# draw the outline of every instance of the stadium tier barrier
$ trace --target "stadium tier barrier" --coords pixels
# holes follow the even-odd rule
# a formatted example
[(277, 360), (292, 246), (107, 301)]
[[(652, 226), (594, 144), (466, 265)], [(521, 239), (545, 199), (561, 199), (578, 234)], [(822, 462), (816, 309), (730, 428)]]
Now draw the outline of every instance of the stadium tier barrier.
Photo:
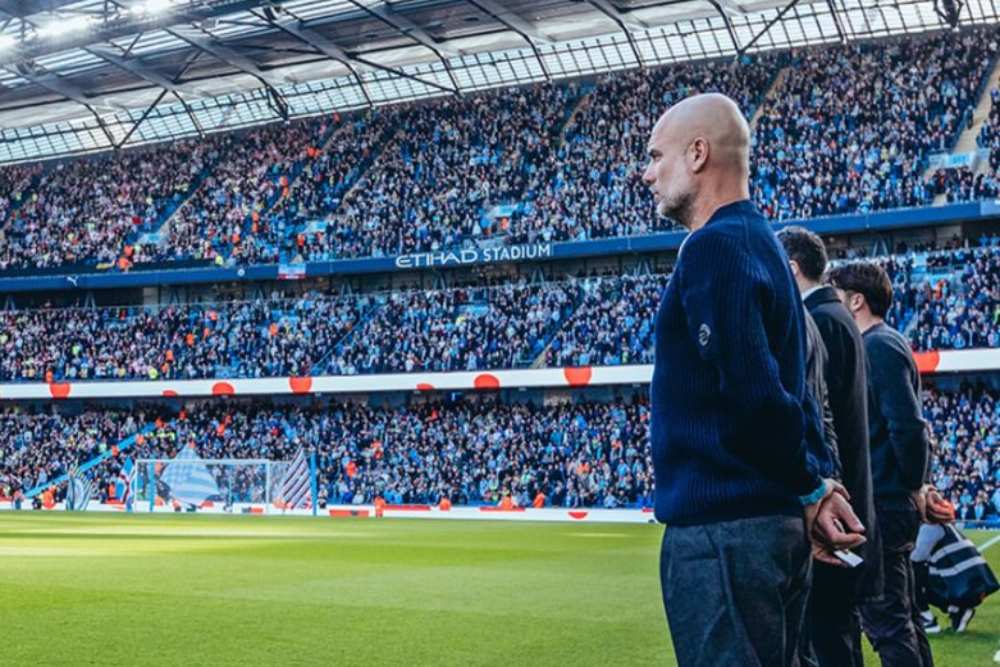
[[(404, 391), (441, 391), (496, 390), (506, 388), (574, 388), (603, 385), (648, 384), (652, 376), (653, 365), (635, 365), (445, 372), (421, 372), (382, 374), (257, 378), (214, 380), (98, 381), (0, 384), (0, 401), (10, 400), (128, 398), (186, 398), (190, 397), (362, 393)], [(991, 371), (1000, 370), (1000, 347), (966, 350), (946, 350), (914, 353), (920, 372), (926, 374)]]

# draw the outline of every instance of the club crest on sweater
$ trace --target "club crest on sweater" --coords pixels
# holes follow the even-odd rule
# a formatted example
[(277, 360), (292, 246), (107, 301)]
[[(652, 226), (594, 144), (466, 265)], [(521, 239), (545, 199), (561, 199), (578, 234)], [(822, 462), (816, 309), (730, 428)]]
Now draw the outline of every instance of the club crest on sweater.
[(698, 330), (698, 342), (701, 347), (707, 347), (710, 341), (711, 335), (711, 331), (710, 327), (706, 323), (702, 323)]

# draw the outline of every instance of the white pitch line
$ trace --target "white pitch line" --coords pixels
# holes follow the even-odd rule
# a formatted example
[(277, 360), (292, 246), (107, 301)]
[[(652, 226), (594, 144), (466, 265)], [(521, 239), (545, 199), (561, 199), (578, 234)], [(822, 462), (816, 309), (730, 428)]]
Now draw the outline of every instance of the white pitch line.
[(1000, 535), (997, 535), (978, 547), (980, 552), (986, 551), (990, 547), (1000, 542)]

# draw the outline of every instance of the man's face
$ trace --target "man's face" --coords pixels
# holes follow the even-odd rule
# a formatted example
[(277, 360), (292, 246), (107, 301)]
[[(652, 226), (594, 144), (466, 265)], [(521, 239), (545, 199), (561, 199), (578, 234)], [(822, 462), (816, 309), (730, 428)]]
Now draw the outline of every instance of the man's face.
[(661, 121), (654, 129), (647, 150), (649, 161), (642, 177), (645, 184), (649, 186), (654, 197), (656, 211), (660, 216), (673, 219), (685, 227), (689, 227), (690, 215), (696, 192), (687, 167), (685, 149), (670, 139), (668, 126)]

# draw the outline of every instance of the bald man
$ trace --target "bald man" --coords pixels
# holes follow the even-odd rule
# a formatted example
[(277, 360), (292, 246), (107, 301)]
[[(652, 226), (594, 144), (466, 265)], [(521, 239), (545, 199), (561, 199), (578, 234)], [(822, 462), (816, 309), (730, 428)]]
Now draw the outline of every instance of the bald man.
[(819, 475), (816, 454), (825, 451), (819, 414), (806, 386), (806, 339), (804, 309), (785, 254), (769, 225), (749, 201), (749, 128), (737, 105), (726, 97), (718, 94), (692, 96), (669, 109), (655, 125), (648, 145), (649, 163), (642, 178), (651, 188), (659, 215), (673, 219), (689, 230), (656, 316), (656, 357), (651, 389), (651, 434), (655, 479), (655, 517), (667, 525), (661, 551), (661, 580), (664, 603), (677, 659), (681, 666), (799, 665), (802, 628), (810, 581), (811, 557), (838, 565), (832, 550), (863, 544), (863, 527), (851, 510), (842, 486)]

